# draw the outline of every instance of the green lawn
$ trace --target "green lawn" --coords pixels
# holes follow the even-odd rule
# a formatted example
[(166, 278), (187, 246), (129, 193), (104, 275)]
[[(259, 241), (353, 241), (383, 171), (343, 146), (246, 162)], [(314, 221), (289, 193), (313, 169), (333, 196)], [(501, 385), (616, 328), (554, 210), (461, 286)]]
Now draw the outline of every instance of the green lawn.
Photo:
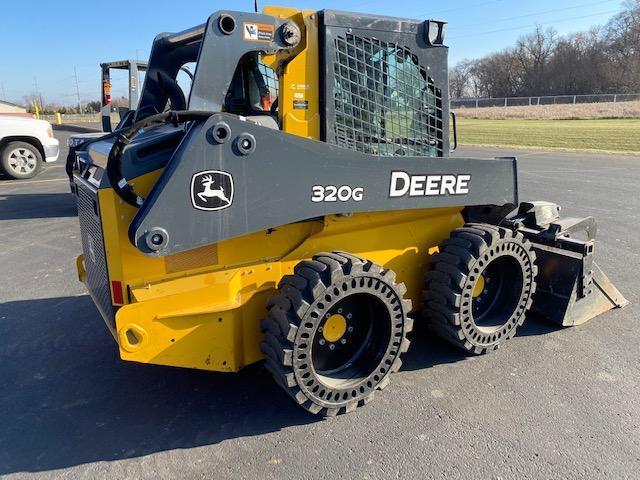
[(458, 118), (457, 127), (459, 144), (464, 145), (494, 145), (540, 147), (550, 147), (571, 149), (634, 152), (640, 153), (640, 119), (584, 120), (523, 120), (517, 119), (495, 120)]

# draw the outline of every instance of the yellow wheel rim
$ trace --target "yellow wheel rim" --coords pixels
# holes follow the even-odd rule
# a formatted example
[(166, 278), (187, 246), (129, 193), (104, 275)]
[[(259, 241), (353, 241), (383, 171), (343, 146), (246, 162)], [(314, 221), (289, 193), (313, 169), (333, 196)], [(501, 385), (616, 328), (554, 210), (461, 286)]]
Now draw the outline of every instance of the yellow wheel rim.
[(479, 276), (473, 290), (472, 294), (473, 298), (475, 298), (479, 296), (483, 291), (485, 287), (485, 281), (483, 276)]
[(324, 325), (322, 333), (326, 341), (331, 342), (335, 342), (339, 340), (344, 334), (347, 328), (347, 324), (346, 320), (344, 316), (339, 314), (334, 314), (329, 317), (326, 321)]

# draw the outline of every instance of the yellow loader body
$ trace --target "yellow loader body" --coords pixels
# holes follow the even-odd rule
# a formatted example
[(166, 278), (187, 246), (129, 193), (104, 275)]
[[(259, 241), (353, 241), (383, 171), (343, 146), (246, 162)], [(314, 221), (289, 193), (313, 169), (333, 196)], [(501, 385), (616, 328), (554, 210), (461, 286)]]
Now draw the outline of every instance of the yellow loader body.
[[(106, 322), (117, 342), (122, 360), (216, 371), (232, 372), (265, 358), (259, 347), (262, 336), (260, 321), (264, 316), (267, 299), (273, 295), (282, 276), (291, 273), (300, 260), (311, 258), (317, 252), (340, 249), (358, 254), (394, 271), (407, 288), (407, 296), (418, 306), (423, 274), (430, 255), (450, 232), (463, 224), (460, 207), (388, 213), (363, 213), (350, 216), (329, 216), (321, 219), (293, 224), (177, 254), (159, 258), (145, 256), (132, 246), (127, 236), (127, 228), (134, 209), (120, 202), (111, 190), (101, 190), (100, 197), (102, 222), (105, 233), (105, 248), (111, 286), (120, 284), (123, 291), (123, 305), (117, 310), (115, 328)], [(136, 181), (140, 189), (156, 175)], [(82, 258), (78, 262), (80, 279), (84, 278)]]

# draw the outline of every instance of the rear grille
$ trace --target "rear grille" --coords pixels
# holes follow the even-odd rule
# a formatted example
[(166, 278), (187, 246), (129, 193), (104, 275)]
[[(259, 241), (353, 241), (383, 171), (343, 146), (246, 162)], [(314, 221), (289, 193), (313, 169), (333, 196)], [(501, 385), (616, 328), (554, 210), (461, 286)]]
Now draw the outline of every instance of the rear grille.
[(414, 156), (443, 156), (443, 125), (442, 92), (428, 75), (425, 66), (419, 64), (418, 58), (407, 48), (392, 43), (350, 34), (335, 37), (334, 92), (335, 119), (333, 131), (334, 141), (339, 146), (364, 153), (389, 156), (407, 155)]
[(78, 214), (84, 255), (84, 261), (87, 277), (87, 285), (97, 306), (110, 327), (115, 331), (115, 310), (112, 304), (110, 287), (105, 254), (104, 242), (99, 211), (97, 193), (80, 182), (76, 182)]

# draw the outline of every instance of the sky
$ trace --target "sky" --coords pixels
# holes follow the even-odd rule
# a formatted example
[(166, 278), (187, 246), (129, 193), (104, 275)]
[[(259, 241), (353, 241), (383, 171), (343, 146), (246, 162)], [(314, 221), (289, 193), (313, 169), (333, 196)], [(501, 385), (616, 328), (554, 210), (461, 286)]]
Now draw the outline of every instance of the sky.
[[(0, 0), (0, 99), (23, 103), (23, 96), (40, 93), (45, 101), (71, 105), (77, 103), (78, 90), (83, 102), (99, 99), (99, 62), (129, 58), (147, 60), (154, 36), (161, 32), (176, 32), (205, 22), (209, 15), (222, 8), (253, 12), (253, 0), (218, 1), (214, 0), (156, 0), (152, 1), (110, 0)], [(465, 58), (475, 58), (512, 46), (518, 37), (531, 31), (537, 25), (555, 28), (561, 35), (588, 29), (594, 25), (601, 25), (622, 9), (622, 0), (452, 0), (439, 2), (430, 0), (351, 0), (297, 1), (283, 0), (259, 1), (259, 7), (270, 4), (317, 10), (325, 8), (420, 19), (435, 18), (449, 21), (445, 43), (449, 46), (450, 66)], [(124, 95), (127, 90), (125, 73), (121, 76), (114, 76), (112, 96)]]

